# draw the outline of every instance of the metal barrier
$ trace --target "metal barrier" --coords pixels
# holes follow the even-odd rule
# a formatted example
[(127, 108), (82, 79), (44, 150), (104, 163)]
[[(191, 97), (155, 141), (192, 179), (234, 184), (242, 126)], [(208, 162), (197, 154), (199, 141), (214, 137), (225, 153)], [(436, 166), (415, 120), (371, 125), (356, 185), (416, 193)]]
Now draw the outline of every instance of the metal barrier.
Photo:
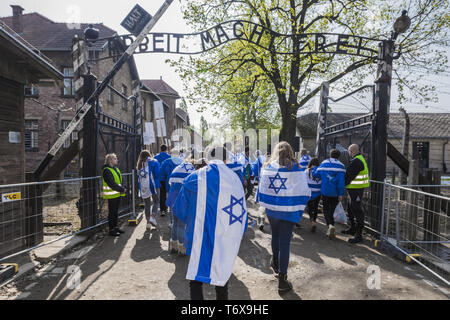
[[(392, 247), (408, 261), (415, 261), (423, 267), (448, 285), (450, 285), (449, 279), (450, 269), (450, 197), (446, 196), (450, 190), (450, 186), (446, 185), (436, 186), (412, 186), (408, 187), (376, 182), (371, 182), (376, 185), (383, 185), (384, 198), (381, 214), (381, 223), (378, 232), (380, 236), (380, 245), (385, 248)], [(433, 193), (416, 190), (420, 188), (428, 190), (433, 189)]]
[[(107, 200), (103, 200), (101, 193), (102, 187), (102, 177), (97, 177), (61, 180), (55, 181), (37, 182), (0, 186), (0, 194), (2, 198), (0, 205), (0, 262), (12, 257), (65, 238), (94, 228), (107, 223), (108, 209)], [(135, 176), (133, 172), (128, 174), (123, 174), (123, 185), (128, 190), (128, 194), (122, 199), (119, 211), (120, 216), (135, 215)], [(97, 196), (85, 197), (93, 194)]]

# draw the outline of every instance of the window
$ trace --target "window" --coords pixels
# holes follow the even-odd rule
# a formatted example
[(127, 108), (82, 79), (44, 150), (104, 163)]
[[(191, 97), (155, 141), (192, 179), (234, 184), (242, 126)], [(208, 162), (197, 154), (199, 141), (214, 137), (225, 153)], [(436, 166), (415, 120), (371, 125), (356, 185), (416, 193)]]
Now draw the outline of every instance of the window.
[(38, 87), (34, 85), (28, 85), (24, 87), (24, 96), (27, 97), (38, 97), (39, 93)]
[[(78, 133), (75, 129), (72, 133), (70, 138), (66, 139), (63, 146), (64, 149), (68, 148), (71, 144), (72, 142), (78, 139)], [(71, 120), (62, 120), (62, 132), (64, 132), (70, 124)]]
[(25, 120), (25, 150), (28, 151), (38, 151), (38, 121), (36, 120)]
[[(112, 89), (108, 87), (108, 95), (107, 100), (109, 103), (114, 104), (114, 93)], [(114, 79), (111, 79), (110, 84), (108, 84), (112, 87), (114, 87)]]
[[(122, 85), (122, 94), (126, 97), (128, 97), (127, 88), (127, 86), (126, 85)], [(122, 104), (122, 108), (125, 110), (127, 110), (127, 105), (128, 101), (125, 99), (123, 99)]]
[(63, 68), (64, 80), (64, 86), (63, 95), (66, 96), (74, 96), (75, 94), (75, 89), (73, 75), (73, 68)]

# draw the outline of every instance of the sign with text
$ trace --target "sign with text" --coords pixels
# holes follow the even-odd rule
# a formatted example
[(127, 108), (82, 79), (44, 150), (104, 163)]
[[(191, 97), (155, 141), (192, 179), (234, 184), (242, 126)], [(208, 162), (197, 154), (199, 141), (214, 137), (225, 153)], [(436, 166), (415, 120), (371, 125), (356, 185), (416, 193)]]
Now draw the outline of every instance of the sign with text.
[(145, 125), (144, 140), (144, 144), (147, 145), (151, 144), (156, 142), (155, 137), (154, 130), (154, 126), (152, 122), (146, 122)]
[[(293, 35), (280, 34), (253, 22), (241, 20), (232, 20), (220, 24), (207, 30), (196, 33), (188, 34), (166, 33), (149, 33), (146, 38), (135, 51), (136, 54), (158, 52), (164, 53), (185, 54), (199, 54), (213, 49), (223, 44), (233, 40), (237, 40), (246, 41), (260, 47), (274, 52), (278, 54), (292, 54), (289, 43), (292, 41)], [(305, 33), (296, 36), (300, 44), (300, 55), (317, 54), (344, 54), (376, 59), (377, 57), (378, 45), (382, 40), (353, 35), (330, 33)], [(132, 35), (119, 36), (128, 47), (135, 40)], [(110, 57), (113, 53), (110, 50)]]
[(165, 137), (166, 135), (166, 129), (165, 120), (163, 119), (158, 119), (156, 120), (157, 128), (157, 136), (160, 137)]
[(163, 102), (160, 100), (156, 100), (154, 103), (154, 111), (155, 119), (163, 119), (164, 117), (164, 113)]
[(21, 192), (13, 192), (15, 193), (2, 194), (2, 201), (3, 203), (10, 202), (18, 201), (22, 199), (21, 196)]
[(151, 19), (151, 15), (138, 5), (136, 5), (131, 11), (126, 18), (122, 21), (121, 26), (122, 26), (128, 31), (134, 35), (137, 36), (141, 33), (145, 26), (149, 23)]

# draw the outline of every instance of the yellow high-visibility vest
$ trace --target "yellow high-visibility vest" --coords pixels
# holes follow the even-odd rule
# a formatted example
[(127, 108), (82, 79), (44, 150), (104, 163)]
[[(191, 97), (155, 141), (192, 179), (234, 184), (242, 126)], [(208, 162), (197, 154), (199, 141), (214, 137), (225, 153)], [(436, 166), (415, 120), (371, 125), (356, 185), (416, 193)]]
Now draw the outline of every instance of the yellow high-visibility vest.
[[(126, 195), (124, 194), (120, 194), (120, 192), (118, 192), (110, 188), (107, 184), (103, 178), (102, 177), (103, 184), (102, 195), (103, 199), (112, 199), (116, 198), (123, 197)], [(103, 170), (107, 169), (113, 174), (115, 183), (121, 186), (122, 182), (122, 176), (120, 171), (117, 167), (117, 173), (113, 168), (107, 167)]]
[(348, 189), (358, 189), (367, 188), (371, 185), (370, 184), (369, 172), (367, 164), (363, 156), (359, 155), (354, 158), (361, 160), (364, 165), (364, 169), (360, 172), (359, 172), (357, 176), (350, 184), (345, 187)]

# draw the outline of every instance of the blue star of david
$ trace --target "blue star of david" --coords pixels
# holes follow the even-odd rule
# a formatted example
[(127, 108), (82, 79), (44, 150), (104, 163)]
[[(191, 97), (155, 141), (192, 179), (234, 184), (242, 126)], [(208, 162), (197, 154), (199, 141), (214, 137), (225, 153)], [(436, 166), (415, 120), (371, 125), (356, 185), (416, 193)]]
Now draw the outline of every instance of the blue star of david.
[[(277, 195), (280, 191), (281, 190), (287, 190), (287, 188), (285, 184), (287, 180), (287, 178), (281, 178), (280, 174), (278, 172), (277, 175), (273, 177), (269, 177), (270, 181), (269, 189), (273, 189)], [(281, 183), (279, 187), (276, 187), (275, 185), (275, 181), (277, 181), (278, 179)]]
[[(228, 214), (230, 215), (229, 225), (231, 225), (237, 222), (243, 223), (243, 219), (246, 212), (245, 208), (244, 207), (244, 198), (239, 199), (239, 200), (233, 196), (231, 196), (230, 205), (222, 209), (224, 211)], [(241, 205), (242, 210), (242, 214), (239, 216), (234, 215), (233, 212), (233, 207), (238, 204)]]
[(188, 172), (191, 171), (195, 170), (194, 169), (189, 163), (183, 163), (182, 168)]
[(145, 169), (141, 169), (143, 170), (139, 170), (139, 176), (142, 178), (146, 178), (147, 173), (146, 173)]

